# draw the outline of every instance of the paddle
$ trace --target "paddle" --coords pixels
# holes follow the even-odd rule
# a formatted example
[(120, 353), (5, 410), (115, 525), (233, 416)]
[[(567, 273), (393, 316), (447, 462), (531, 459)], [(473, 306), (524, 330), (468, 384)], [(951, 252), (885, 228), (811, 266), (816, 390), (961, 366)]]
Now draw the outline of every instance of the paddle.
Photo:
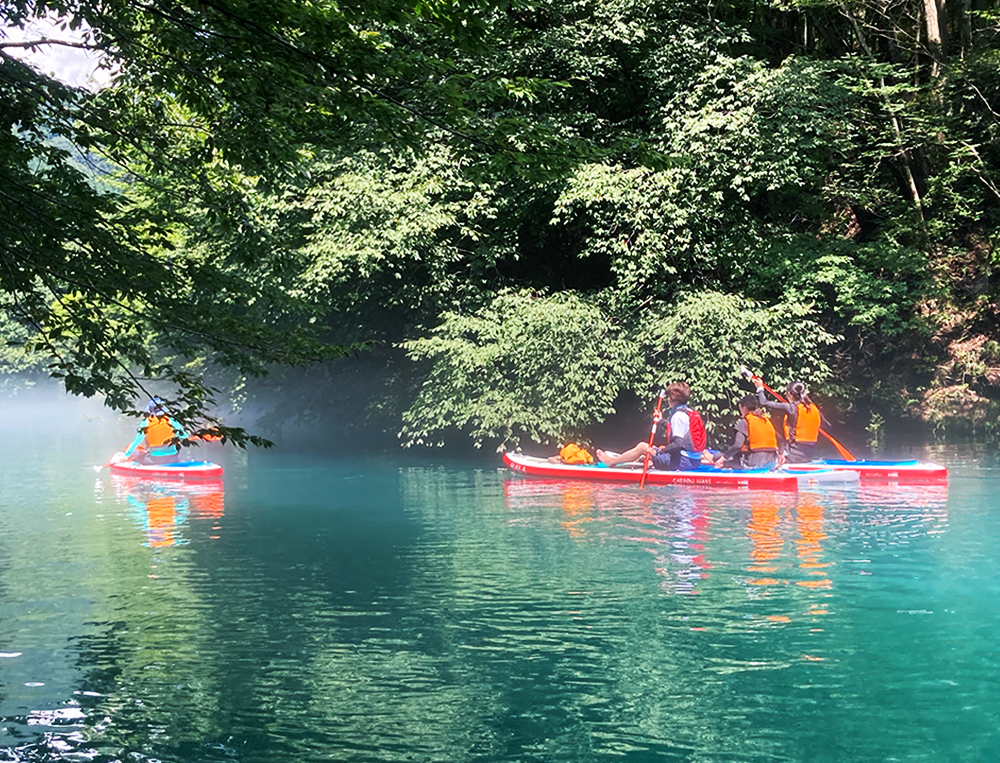
[[(760, 377), (756, 376), (745, 367), (741, 367), (741, 373), (752, 381), (756, 380), (767, 391), (781, 402), (786, 403), (789, 402), (781, 395), (768, 386)], [(856, 457), (852, 454), (831, 435), (822, 428), (818, 431), (831, 442), (845, 460), (852, 461), (857, 461)]]
[[(661, 389), (657, 398), (649, 442), (649, 447), (651, 450), (657, 427), (660, 420), (661, 403), (665, 395), (665, 390)], [(640, 488), (644, 487), (645, 478), (650, 460), (650, 452), (648, 449), (644, 461), (642, 474), (640, 482)]]
[(99, 473), (105, 468), (107, 468), (114, 464), (126, 459), (123, 453), (119, 452), (114, 454), (114, 455), (110, 461), (100, 466), (96, 465), (93, 466), (95, 473)]

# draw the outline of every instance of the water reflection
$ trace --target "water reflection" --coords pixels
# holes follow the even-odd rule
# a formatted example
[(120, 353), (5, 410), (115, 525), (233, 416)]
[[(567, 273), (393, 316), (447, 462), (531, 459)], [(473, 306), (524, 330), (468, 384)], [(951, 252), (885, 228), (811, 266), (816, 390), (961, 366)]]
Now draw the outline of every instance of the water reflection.
[(822, 543), (827, 537), (824, 527), (824, 506), (813, 493), (800, 493), (796, 508), (796, 527), (799, 535), (796, 543), (799, 566), (809, 577), (797, 581), (797, 585), (813, 589), (828, 589), (833, 585), (826, 573), (826, 568), (830, 566), (830, 562), (823, 561), (823, 552)]
[[(43, 514), (25, 492), (20, 520), (1, 529), (0, 643), (0, 759), (32, 763), (69, 760), (203, 763), (348, 760), (375, 763), (406, 759), (479, 761), (745, 760), (830, 763), (842, 760), (975, 760), (996, 729), (994, 576), (1000, 520), (991, 509), (1000, 491), (971, 494), (967, 481), (954, 484), (949, 527), (947, 490), (885, 486), (779, 494), (702, 488), (646, 488), (497, 477), (491, 472), (407, 468), (396, 483), (377, 472), (296, 469), (254, 473), (249, 488), (229, 477), (225, 543), (199, 543), (222, 520), (223, 488), (103, 480), (112, 511), (83, 512), (77, 503), (53, 503)], [(191, 542), (188, 549), (157, 554), (139, 546), (140, 525), (145, 544)]]
[(153, 548), (168, 547), (189, 542), (183, 535), (183, 526), (191, 520), (208, 520), (212, 522), (208, 538), (218, 538), (221, 527), (220, 521), (224, 511), (224, 495), (223, 482), (219, 480), (192, 482), (153, 481), (117, 475), (112, 475), (111, 480), (115, 499), (126, 506), (128, 515), (145, 531), (145, 546)]
[[(750, 564), (746, 569), (752, 573), (775, 573), (777, 569), (776, 562), (782, 553), (783, 539), (778, 527), (780, 510), (776, 496), (762, 491), (751, 496), (749, 520), (747, 524), (747, 534), (751, 541)], [(771, 585), (780, 582), (772, 577), (767, 577), (748, 581), (752, 585)]]
[(914, 520), (931, 525), (927, 532), (942, 532), (947, 523), (948, 484), (925, 483), (921, 484), (889, 483), (874, 482), (860, 484), (858, 493), (859, 501), (869, 512), (871, 521), (878, 524), (898, 524), (902, 521), (909, 522)]
[[(826, 545), (842, 546), (847, 541), (861, 540), (866, 546), (904, 544), (912, 536), (944, 532), (947, 526), (948, 484), (916, 484), (864, 483), (858, 488), (795, 492), (729, 491), (704, 488), (638, 490), (634, 487), (511, 477), (504, 484), (507, 507), (523, 522), (528, 516), (544, 522), (545, 512), (559, 509), (559, 525), (576, 541), (607, 541), (616, 537), (645, 546), (653, 556), (653, 569), (662, 579), (659, 587), (671, 594), (700, 594), (714, 569), (726, 572), (740, 582), (748, 601), (771, 603), (755, 616), (771, 622), (789, 622), (800, 616), (812, 617), (829, 614), (836, 578), (832, 573), (838, 561)], [(892, 528), (890, 537), (879, 538), (879, 528)], [(740, 546), (734, 534), (740, 530), (748, 545)]]
[(666, 503), (657, 491), (577, 481), (534, 479), (508, 479), (503, 483), (508, 508), (535, 512), (550, 509), (557, 505), (561, 512), (560, 524), (572, 539), (583, 541), (607, 536), (609, 521), (626, 521), (635, 532), (629, 539), (645, 545), (653, 555), (654, 569), (663, 579), (661, 585), (667, 592), (694, 594), (700, 581), (708, 576), (711, 566), (705, 554), (711, 507), (706, 493), (701, 488), (692, 488), (678, 500)]

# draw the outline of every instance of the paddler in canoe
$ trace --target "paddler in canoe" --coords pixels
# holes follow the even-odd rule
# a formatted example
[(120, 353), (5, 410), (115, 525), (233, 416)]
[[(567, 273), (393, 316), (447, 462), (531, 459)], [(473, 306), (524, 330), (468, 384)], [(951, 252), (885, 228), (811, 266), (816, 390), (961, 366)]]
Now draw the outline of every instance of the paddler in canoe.
[(752, 377), (760, 404), (780, 421), (783, 420), (781, 427), (786, 439), (785, 459), (787, 463), (802, 463), (813, 461), (821, 427), (830, 430), (830, 425), (816, 404), (811, 401), (802, 381), (789, 382), (784, 389), (787, 402), (773, 401), (767, 399), (762, 380), (757, 377)]
[(782, 463), (782, 452), (783, 438), (772, 421), (762, 408), (756, 395), (748, 394), (739, 401), (738, 406), (741, 417), (736, 421), (733, 445), (716, 457), (715, 465), (721, 468), (772, 469)]
[(189, 437), (183, 426), (170, 416), (164, 403), (160, 398), (154, 397), (145, 408), (146, 418), (140, 426), (134, 439), (124, 453), (125, 457), (135, 463), (144, 464), (159, 464), (177, 462), (180, 451), (179, 441), (188, 439)]
[(694, 470), (701, 466), (707, 438), (704, 424), (699, 413), (686, 405), (690, 397), (690, 386), (683, 382), (673, 382), (666, 389), (668, 413), (657, 421), (657, 439), (665, 441), (666, 445), (657, 445), (641, 441), (632, 448), (619, 454), (599, 449), (595, 452), (598, 462), (610, 467), (650, 457), (650, 467), (661, 470)]

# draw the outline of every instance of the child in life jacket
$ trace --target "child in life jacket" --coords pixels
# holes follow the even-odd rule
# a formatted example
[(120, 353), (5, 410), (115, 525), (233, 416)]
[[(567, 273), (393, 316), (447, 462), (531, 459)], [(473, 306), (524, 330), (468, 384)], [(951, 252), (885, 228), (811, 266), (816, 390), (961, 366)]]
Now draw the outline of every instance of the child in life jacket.
[[(160, 398), (154, 397), (144, 410), (148, 417), (138, 429), (135, 437), (125, 452), (125, 456), (137, 463), (146, 464), (170, 463), (177, 461), (181, 449), (176, 440), (187, 439), (188, 435), (182, 426), (168, 414), (166, 407)], [(137, 454), (132, 457), (133, 451)]]
[(781, 450), (781, 438), (771, 421), (761, 407), (757, 396), (750, 394), (741, 399), (738, 404), (740, 416), (735, 425), (735, 433), (733, 445), (717, 457), (715, 466), (728, 468), (771, 469), (779, 465)]
[(601, 450), (596, 451), (598, 461), (610, 467), (650, 456), (651, 467), (662, 470), (692, 470), (701, 467), (703, 452), (706, 446), (707, 434), (699, 413), (687, 406), (690, 395), (690, 386), (683, 382), (673, 382), (666, 388), (666, 396), (669, 408), (666, 415), (657, 422), (657, 438), (667, 441), (665, 445), (650, 445), (646, 442), (639, 442), (632, 448), (620, 454)]

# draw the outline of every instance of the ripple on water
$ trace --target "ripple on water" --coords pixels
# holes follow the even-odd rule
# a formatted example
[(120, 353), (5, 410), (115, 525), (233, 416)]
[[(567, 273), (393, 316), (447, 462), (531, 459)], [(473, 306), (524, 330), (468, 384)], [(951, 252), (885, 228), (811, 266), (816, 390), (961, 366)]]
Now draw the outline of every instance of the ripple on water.
[(649, 489), (519, 479), (468, 468), (360, 470), (356, 463), (340, 468), (309, 465), (256, 473), (227, 483), (222, 514), (198, 519), (194, 508), (173, 524), (174, 545), (153, 545), (142, 514), (129, 511), (109, 481), (99, 497), (90, 482), (64, 502), (31, 495), (17, 523), (0, 516), (0, 705), (4, 714), (4, 755), (13, 760), (259, 761), (390, 760), (550, 761), (617, 760), (735, 761), (962, 760), (990, 747), (1000, 711), (993, 689), (1000, 674), (994, 647), (998, 621), (996, 543), (1000, 530), (982, 501), (1000, 497), (983, 485), (954, 482), (943, 490), (882, 486), (793, 494), (664, 487)]

